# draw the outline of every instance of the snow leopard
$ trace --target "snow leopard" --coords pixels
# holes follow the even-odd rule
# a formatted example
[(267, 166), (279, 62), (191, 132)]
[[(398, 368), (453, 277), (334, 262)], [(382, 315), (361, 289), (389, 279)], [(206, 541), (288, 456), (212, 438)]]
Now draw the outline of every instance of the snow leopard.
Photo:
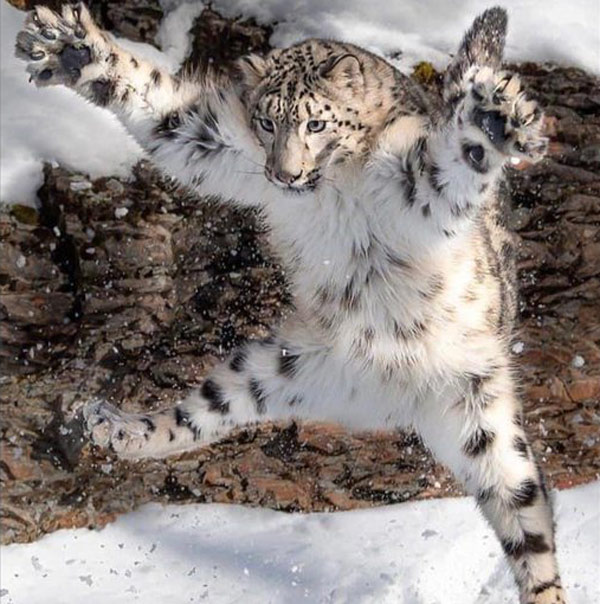
[(125, 458), (162, 457), (218, 441), (237, 428), (266, 421), (315, 420), (340, 423), (352, 430), (414, 428), (435, 456), (461, 481), (495, 531), (513, 571), (522, 604), (558, 604), (566, 601), (558, 570), (550, 495), (524, 429), (516, 363), (512, 350), (518, 304), (515, 273), (515, 237), (503, 226), (507, 189), (503, 175), (512, 157), (536, 163), (546, 153), (542, 110), (524, 91), (519, 78), (501, 67), (508, 19), (502, 7), (489, 8), (474, 20), (445, 71), (442, 94), (433, 96), (381, 57), (349, 43), (316, 39), (240, 58), (229, 72), (176, 75), (121, 47), (112, 35), (98, 27), (83, 4), (65, 6), (60, 14), (42, 6), (30, 11), (17, 37), (16, 54), (27, 62), (26, 70), (36, 86), (63, 85), (114, 114), (164, 173), (204, 198), (217, 196), (224, 203), (255, 207), (268, 227), (271, 248), (285, 270), (293, 300), (293, 312), (265, 340), (245, 342), (207, 376), (200, 386), (170, 408), (151, 414), (129, 414), (103, 400), (84, 401), (83, 415), (91, 441)]

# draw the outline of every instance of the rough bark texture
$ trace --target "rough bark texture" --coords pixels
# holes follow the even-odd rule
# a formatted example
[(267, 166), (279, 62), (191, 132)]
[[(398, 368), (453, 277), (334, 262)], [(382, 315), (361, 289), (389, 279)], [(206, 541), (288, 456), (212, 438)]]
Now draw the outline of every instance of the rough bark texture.
[[(163, 11), (158, 0), (84, 0), (86, 4), (92, 13), (97, 22), (101, 24), (103, 28), (116, 34), (137, 41), (155, 44), (155, 38), (163, 15)], [(6, 0), (20, 10), (29, 10), (38, 5), (43, 5), (59, 12), (66, 0)]]
[[(0, 469), (2, 484), (2, 542), (27, 541), (60, 527), (98, 526), (146, 501), (203, 501), (236, 502), (302, 511), (344, 509), (461, 492), (446, 471), (435, 463), (412, 434), (349, 434), (336, 427), (321, 425), (268, 426), (244, 430), (220, 444), (163, 461), (121, 462), (83, 443), (77, 406), (96, 394), (132, 410), (152, 410), (171, 405), (237, 342), (250, 337), (263, 337), (288, 308), (284, 275), (266, 250), (264, 233), (255, 215), (201, 201), (163, 181), (143, 162), (130, 183), (114, 178), (90, 179), (47, 165), (39, 212), (18, 205), (0, 214), (0, 348), (2, 424)], [(551, 158), (536, 166), (508, 174), (516, 198), (510, 220), (521, 237), (519, 265), (522, 297), (522, 371), (526, 421), (532, 442), (552, 485), (562, 487), (598, 478), (600, 438), (600, 104), (599, 81), (579, 70), (522, 65), (518, 68), (547, 110), (553, 141)], [(225, 22), (212, 12), (196, 25), (195, 36), (210, 40), (212, 31), (237, 31), (239, 50), (267, 43), (251, 22)]]

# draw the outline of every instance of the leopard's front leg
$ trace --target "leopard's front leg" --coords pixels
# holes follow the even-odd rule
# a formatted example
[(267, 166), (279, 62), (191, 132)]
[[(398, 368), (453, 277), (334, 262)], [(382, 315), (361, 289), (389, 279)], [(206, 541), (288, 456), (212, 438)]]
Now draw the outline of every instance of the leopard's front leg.
[[(391, 218), (386, 214), (386, 223), (397, 221), (404, 226), (404, 235), (411, 240), (411, 250), (434, 248), (437, 241), (452, 240), (471, 224), (486, 201), (493, 197), (503, 169), (513, 157), (533, 162), (540, 160), (546, 152), (547, 141), (542, 132), (543, 114), (536, 102), (528, 99), (523, 90), (518, 76), (475, 65), (466, 72), (462, 81), (462, 96), (454, 101), (448, 119), (434, 126), (424, 118), (412, 116), (401, 117), (382, 135), (371, 165), (369, 184), (376, 196), (390, 201)], [(403, 203), (398, 204), (398, 188), (403, 194)], [(412, 137), (408, 143), (407, 132)]]
[(264, 153), (249, 128), (246, 112), (233, 82), (207, 73), (200, 78), (172, 76), (168, 71), (137, 56), (120, 47), (111, 35), (97, 27), (83, 3), (74, 7), (64, 6), (61, 16), (45, 7), (36, 7), (28, 16), (16, 42), (16, 55), (27, 62), (27, 71), (37, 86), (65, 85), (92, 102), (111, 111), (145, 150), (158, 168), (201, 195), (218, 195), (224, 199), (254, 205), (263, 202), (264, 176), (255, 168), (264, 161)]
[(542, 132), (542, 112), (535, 101), (529, 100), (523, 90), (519, 77), (505, 72), (496, 72), (491, 68), (474, 66), (464, 76), (464, 96), (458, 103), (449, 122), (434, 132), (429, 138), (422, 185), (429, 192), (424, 197), (420, 210), (425, 219), (430, 218), (436, 221), (440, 232), (450, 236), (475, 215), (479, 207), (483, 205), (499, 179), (503, 169), (512, 158), (524, 159), (530, 162), (539, 161), (546, 153), (547, 141)]
[(81, 3), (75, 6), (65, 5), (60, 15), (43, 6), (38, 6), (28, 14), (23, 29), (18, 34), (16, 44), (16, 55), (27, 62), (26, 69), (36, 86), (66, 85), (97, 105), (110, 108), (143, 145), (152, 135), (152, 131), (164, 116), (190, 104), (199, 94), (199, 84), (179, 80), (170, 75), (166, 70), (132, 54), (119, 46), (110, 34), (100, 29), (94, 22), (86, 6)]

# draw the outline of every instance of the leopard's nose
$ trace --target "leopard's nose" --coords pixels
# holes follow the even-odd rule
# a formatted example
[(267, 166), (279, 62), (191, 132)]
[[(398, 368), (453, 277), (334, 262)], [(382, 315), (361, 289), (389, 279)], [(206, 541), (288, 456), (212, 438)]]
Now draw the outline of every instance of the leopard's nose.
[(277, 180), (286, 185), (290, 185), (297, 181), (301, 177), (303, 172), (302, 170), (296, 174), (282, 170), (274, 172), (274, 175)]

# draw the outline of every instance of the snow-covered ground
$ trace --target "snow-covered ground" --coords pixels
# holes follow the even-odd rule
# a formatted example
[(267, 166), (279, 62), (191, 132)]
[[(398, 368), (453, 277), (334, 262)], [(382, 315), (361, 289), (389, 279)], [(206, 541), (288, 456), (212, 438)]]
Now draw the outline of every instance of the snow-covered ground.
[[(414, 0), (410, 1), (388, 0), (304, 0), (298, 3), (287, 0), (215, 0), (213, 4), (217, 10), (229, 16), (252, 15), (261, 23), (277, 22), (271, 42), (275, 46), (285, 46), (308, 37), (328, 37), (356, 43), (377, 53), (387, 55), (402, 52), (398, 66), (408, 71), (417, 61), (428, 60), (441, 70), (447, 64), (449, 54), (455, 51), (465, 31), (476, 16), (487, 8), (497, 5), (507, 8), (509, 15), (509, 34), (507, 40), (506, 58), (512, 61), (553, 61), (563, 64), (581, 66), (600, 73), (600, 2), (596, 0), (493, 0)], [(166, 7), (181, 4), (181, 0), (161, 0)]]
[[(141, 156), (141, 150), (108, 112), (90, 105), (65, 88), (38, 89), (28, 83), (23, 64), (12, 57), (14, 40), (23, 20), (23, 14), (2, 1), (0, 5), (1, 35), (0, 100), (1, 106), (0, 139), (0, 202), (35, 204), (35, 193), (42, 180), (42, 161), (57, 161), (63, 165), (93, 175), (125, 175)], [(276, 23), (271, 43), (276, 46), (283, 46), (310, 36), (337, 38), (356, 43), (388, 57), (401, 69), (408, 70), (419, 60), (430, 60), (439, 68), (443, 68), (473, 18), (494, 2), (486, 0), (461, 0), (457, 1), (425, 0), (406, 2), (383, 0), (304, 0), (298, 3), (287, 0), (216, 0), (211, 4), (225, 14), (254, 16), (261, 22)], [(600, 73), (600, 2), (596, 0), (544, 0), (505, 0), (499, 3), (509, 9), (511, 23), (506, 57), (511, 60), (553, 60), (565, 64), (573, 64)], [(161, 53), (149, 45), (126, 43), (138, 51), (176, 69), (185, 56), (188, 45), (188, 33), (194, 18), (202, 11), (203, 3), (198, 1), (161, 0), (167, 14), (157, 38), (165, 52)]]
[[(84, 529), (59, 531), (31, 544), (4, 547), (2, 551), (0, 604), (117, 604), (135, 602), (154, 604), (181, 604), (191, 602), (261, 604), (329, 603), (366, 604), (499, 604), (516, 602), (516, 592), (498, 543), (469, 498), (414, 502), (360, 511), (304, 515), (226, 505), (147, 505), (97, 532)], [(598, 604), (600, 600), (600, 482), (557, 493), (558, 557), (571, 604)]]

